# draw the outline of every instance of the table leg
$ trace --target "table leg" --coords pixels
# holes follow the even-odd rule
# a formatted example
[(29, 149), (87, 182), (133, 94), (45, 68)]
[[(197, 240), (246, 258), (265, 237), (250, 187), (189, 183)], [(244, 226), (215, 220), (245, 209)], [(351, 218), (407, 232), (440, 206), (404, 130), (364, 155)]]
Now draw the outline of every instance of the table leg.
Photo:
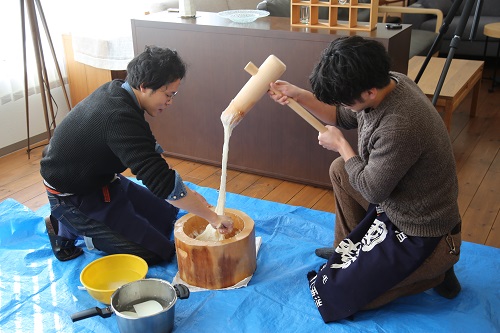
[(496, 75), (498, 63), (498, 60), (500, 52), (500, 38), (498, 41), (497, 53), (496, 55), (494, 71), (492, 79), (492, 85), (490, 89), (487, 91), (492, 92), (493, 92), (496, 82)]
[(451, 124), (453, 109), (453, 103), (451, 100), (447, 100), (444, 107), (444, 122), (449, 133), (450, 133), (451, 129)]
[(477, 108), (479, 92), (480, 90), (480, 80), (478, 80), (474, 86), (473, 91), (471, 105), (470, 113), (470, 117), (475, 117)]
[(485, 44), (483, 55), (483, 61), (486, 62), (487, 44), (488, 46), (489, 37), (487, 36), (486, 35)]

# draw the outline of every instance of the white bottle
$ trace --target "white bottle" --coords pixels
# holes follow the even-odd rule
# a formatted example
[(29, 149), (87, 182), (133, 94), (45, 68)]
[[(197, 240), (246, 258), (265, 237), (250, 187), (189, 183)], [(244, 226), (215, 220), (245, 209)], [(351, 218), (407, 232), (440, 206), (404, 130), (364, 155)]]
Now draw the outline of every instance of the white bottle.
[(179, 0), (179, 10), (181, 17), (185, 18), (194, 17), (196, 16), (195, 0)]

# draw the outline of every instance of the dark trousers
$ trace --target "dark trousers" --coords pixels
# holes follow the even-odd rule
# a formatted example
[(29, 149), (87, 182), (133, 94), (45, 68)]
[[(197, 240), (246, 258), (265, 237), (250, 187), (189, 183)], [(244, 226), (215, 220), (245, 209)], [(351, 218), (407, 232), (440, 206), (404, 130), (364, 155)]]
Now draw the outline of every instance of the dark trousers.
[(98, 190), (93, 193), (82, 195), (60, 196), (48, 193), (52, 216), (59, 221), (59, 235), (68, 238), (74, 238), (81, 236), (91, 238), (95, 248), (109, 254), (123, 253), (136, 255), (141, 257), (151, 264), (157, 263), (164, 260), (171, 260), (175, 251), (174, 245), (170, 238), (177, 215), (178, 209), (165, 201), (157, 197), (145, 187), (134, 183), (124, 177), (120, 176), (120, 178), (111, 183), (107, 189), (108, 193), (104, 195), (102, 190)]

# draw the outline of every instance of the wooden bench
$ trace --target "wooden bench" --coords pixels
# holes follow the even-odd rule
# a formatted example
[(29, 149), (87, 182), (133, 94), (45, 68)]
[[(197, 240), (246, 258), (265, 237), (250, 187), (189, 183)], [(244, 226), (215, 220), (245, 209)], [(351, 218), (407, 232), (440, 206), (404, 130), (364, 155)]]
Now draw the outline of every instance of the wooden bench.
[[(444, 121), (448, 131), (450, 131), (452, 115), (456, 108), (471, 91), (473, 91), (472, 100), (470, 111), (470, 117), (474, 117), (477, 109), (478, 98), (484, 63), (483, 61), (455, 59), (453, 59), (449, 68), (443, 85), (436, 103), (436, 108), (442, 108), (444, 111)], [(446, 60), (445, 58), (432, 57), (418, 83), (423, 92), (432, 100)], [(422, 55), (410, 58), (408, 70), (408, 77), (414, 80), (418, 73), (425, 59)]]

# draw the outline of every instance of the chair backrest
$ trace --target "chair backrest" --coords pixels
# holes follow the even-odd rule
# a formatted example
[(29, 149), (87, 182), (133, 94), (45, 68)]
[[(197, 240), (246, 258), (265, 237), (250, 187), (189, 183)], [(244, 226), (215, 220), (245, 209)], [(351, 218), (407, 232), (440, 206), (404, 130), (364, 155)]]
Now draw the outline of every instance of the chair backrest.
[(419, 14), (436, 15), (436, 23), (435, 32), (438, 33), (443, 21), (443, 14), (441, 10), (433, 8), (410, 7), (388, 6), (379, 6), (379, 14), (383, 14), (383, 19), (384, 23), (388, 13), (411, 14)]
[[(384, 23), (389, 13), (405, 14), (436, 15), (436, 21), (435, 32), (415, 29), (412, 27), (409, 58), (410, 58), (416, 55), (427, 55), (432, 46), (433, 45), (441, 27), (443, 20), (443, 14), (441, 10), (432, 8), (412, 7), (388, 6), (379, 6), (379, 15), (382, 15), (383, 21)], [(438, 51), (436, 51), (434, 55), (438, 55)], [(438, 46), (437, 50), (440, 50)]]

